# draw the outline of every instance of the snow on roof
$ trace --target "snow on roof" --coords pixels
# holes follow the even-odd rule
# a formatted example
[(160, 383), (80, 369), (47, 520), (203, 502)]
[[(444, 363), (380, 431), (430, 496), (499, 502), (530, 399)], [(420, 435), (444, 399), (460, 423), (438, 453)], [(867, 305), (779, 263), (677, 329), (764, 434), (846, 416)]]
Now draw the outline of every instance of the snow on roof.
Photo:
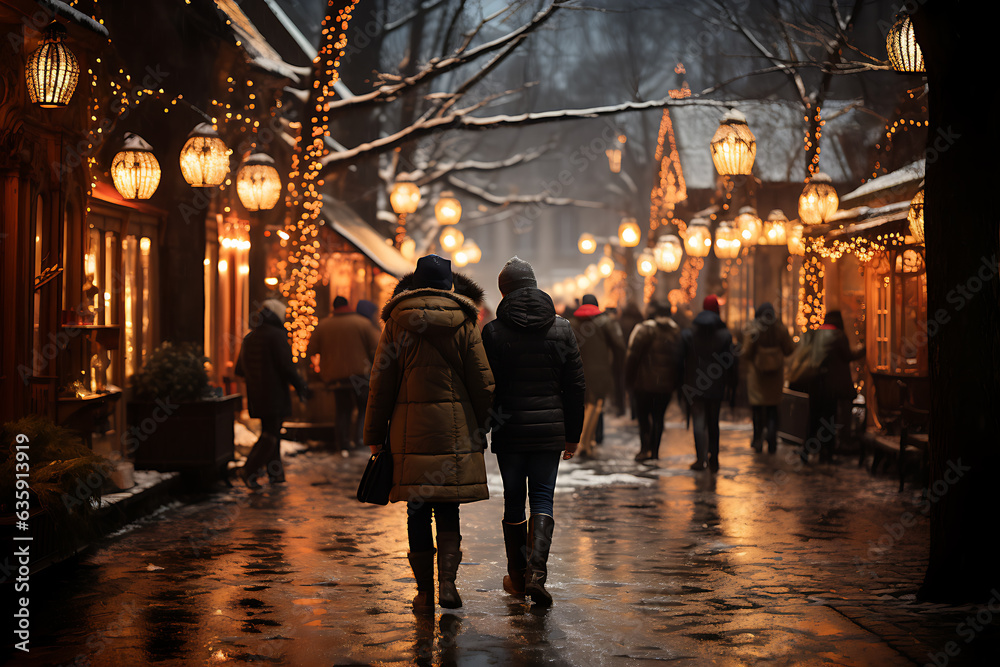
[[(802, 106), (789, 101), (743, 100), (731, 104), (746, 116), (749, 127), (756, 137), (757, 150), (753, 173), (765, 183), (802, 182), (806, 173), (804, 143), (805, 120)], [(823, 106), (824, 114), (830, 118), (824, 126), (821, 147), (820, 170), (830, 175), (833, 183), (852, 183), (861, 181), (864, 176), (856, 171), (857, 157), (845, 154), (844, 148), (873, 145), (881, 129), (856, 109), (846, 109), (852, 101), (829, 101)], [(699, 106), (671, 108), (681, 165), (689, 189), (714, 189), (716, 173), (708, 146), (727, 109)]]
[(922, 158), (893, 172), (871, 179), (855, 190), (841, 197), (841, 204), (862, 200), (882, 192), (886, 192), (905, 185), (919, 183), (925, 177), (925, 160)]
[(90, 16), (72, 7), (65, 2), (58, 0), (36, 0), (38, 5), (54, 14), (65, 18), (87, 28), (92, 31), (104, 37), (108, 37), (110, 32), (101, 24)]
[(311, 70), (307, 67), (297, 67), (285, 62), (277, 51), (269, 44), (242, 10), (235, 0), (215, 0), (217, 8), (227, 17), (229, 25), (238, 39), (241, 47), (246, 53), (250, 63), (266, 71), (291, 80), (296, 83), (300, 83), (300, 78), (309, 74)]
[(343, 202), (325, 193), (320, 216), (329, 221), (334, 230), (382, 269), (398, 278), (414, 270), (415, 263), (407, 259), (394, 246), (386, 244), (386, 239), (358, 216), (356, 212)]

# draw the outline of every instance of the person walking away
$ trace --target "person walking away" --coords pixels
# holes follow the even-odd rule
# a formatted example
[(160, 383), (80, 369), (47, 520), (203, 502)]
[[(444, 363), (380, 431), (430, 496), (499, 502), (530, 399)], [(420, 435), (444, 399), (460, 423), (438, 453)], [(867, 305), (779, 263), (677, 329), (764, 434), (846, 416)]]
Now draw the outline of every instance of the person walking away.
[(378, 312), (378, 308), (374, 302), (362, 299), (358, 301), (356, 308), (357, 314), (361, 315), (370, 321), (375, 328), (377, 333), (382, 332), (377, 318)]
[[(369, 377), (378, 344), (379, 333), (370, 320), (352, 310), (346, 298), (338, 295), (333, 302), (333, 312), (318, 323), (309, 340), (307, 348), (307, 359), (319, 354), (319, 375), (326, 388), (333, 392), (335, 404), (334, 444), (337, 450), (344, 451), (351, 448), (352, 443), (357, 446), (361, 445), (369, 385)], [(355, 408), (359, 414), (356, 424), (352, 429), (352, 418)]]
[[(821, 369), (811, 384), (809, 392), (809, 427), (807, 443), (819, 443), (819, 459), (821, 463), (832, 463), (836, 440), (836, 434), (840, 427), (837, 423), (838, 401), (854, 399), (856, 392), (850, 368), (851, 362), (865, 356), (865, 347), (852, 351), (844, 329), (841, 311), (827, 311), (824, 322), (815, 333), (814, 343), (821, 351)], [(804, 446), (801, 456), (804, 462), (808, 462), (809, 448)]]
[[(483, 453), (487, 423), (495, 386), (476, 320), (484, 292), (470, 280), (453, 275), (450, 261), (434, 254), (419, 258), (415, 272), (402, 278), (394, 294), (382, 310), (383, 328), (371, 377), (363, 441), (375, 452), (385, 445), (393, 458), (393, 481), (390, 502), (407, 502), (408, 557), (418, 588), (412, 604), (417, 613), (434, 612), (434, 557), (437, 552), (439, 600), (442, 607), (455, 608), (463, 606), (455, 582), (462, 555), (458, 504), (489, 498)], [(437, 550), (431, 531), (432, 516), (437, 526)]]
[(681, 330), (672, 318), (670, 305), (654, 301), (648, 307), (648, 319), (635, 327), (629, 340), (625, 372), (626, 383), (634, 398), (640, 434), (640, 449), (635, 458), (637, 462), (657, 460), (664, 426), (664, 418), (671, 396), (678, 384), (682, 362)]
[[(618, 319), (621, 328), (624, 341), (630, 341), (633, 330), (646, 319), (639, 305), (634, 301), (628, 301), (622, 311)], [(620, 370), (620, 379), (622, 410), (623, 415), (626, 405), (631, 419), (636, 419), (637, 412), (634, 402), (634, 396), (625, 379), (625, 369), (623, 364)]]
[(577, 341), (583, 365), (586, 381), (585, 414), (579, 450), (579, 457), (583, 458), (592, 456), (598, 420), (602, 412), (606, 394), (613, 385), (612, 356), (625, 352), (625, 345), (619, 326), (600, 310), (596, 296), (588, 294), (581, 299), (581, 305), (575, 312), (570, 322)]
[(256, 478), (266, 469), (270, 484), (284, 483), (285, 477), (280, 455), (280, 431), (283, 420), (291, 414), (291, 402), (289, 385), (293, 385), (301, 401), (307, 401), (310, 393), (306, 383), (295, 368), (285, 326), (286, 306), (280, 301), (272, 299), (263, 302), (261, 308), (254, 316), (251, 330), (243, 339), (234, 372), (245, 379), (249, 415), (261, 421), (262, 434), (252, 448), (238, 474), (247, 487), (253, 489), (261, 488)]
[[(491, 443), (498, 462), (504, 487), (504, 511), (502, 525), (507, 561), (507, 574), (502, 581), (505, 592), (518, 597), (529, 596), (537, 605), (552, 605), (552, 598), (546, 589), (548, 559), (554, 528), (553, 498), (560, 457), (569, 460), (576, 451), (583, 425), (585, 390), (584, 372), (576, 340), (569, 322), (557, 316), (551, 297), (538, 288), (531, 264), (515, 257), (505, 264), (497, 280), (503, 298), (497, 309), (497, 318), (485, 326), (482, 339), (496, 382)], [(525, 498), (530, 502), (530, 520), (525, 517)]]
[(747, 378), (748, 398), (752, 411), (753, 425), (752, 448), (761, 453), (766, 438), (769, 454), (777, 451), (778, 407), (783, 395), (785, 358), (793, 352), (794, 344), (786, 326), (777, 316), (772, 304), (765, 302), (756, 308), (754, 318), (744, 330), (743, 343), (741, 354), (748, 364)]
[(722, 401), (728, 399), (732, 403), (734, 399), (737, 373), (737, 360), (730, 331), (720, 318), (718, 301), (716, 295), (708, 295), (703, 302), (703, 311), (695, 317), (691, 327), (682, 333), (684, 369), (683, 396), (689, 407), (693, 427), (697, 460), (689, 467), (693, 470), (702, 470), (707, 466), (713, 473), (719, 469), (719, 420)]

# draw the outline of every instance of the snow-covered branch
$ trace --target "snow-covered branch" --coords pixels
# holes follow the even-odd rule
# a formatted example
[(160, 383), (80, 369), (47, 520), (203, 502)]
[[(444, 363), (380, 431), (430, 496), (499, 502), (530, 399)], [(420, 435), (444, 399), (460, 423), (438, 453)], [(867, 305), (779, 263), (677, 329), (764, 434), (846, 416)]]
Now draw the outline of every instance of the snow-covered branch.
[(584, 208), (594, 208), (599, 209), (608, 208), (607, 203), (590, 201), (561, 197), (555, 197), (543, 192), (538, 194), (522, 195), (509, 194), (505, 195), (496, 195), (480, 187), (461, 180), (454, 176), (449, 176), (448, 181), (451, 186), (468, 194), (478, 198), (492, 205), (503, 206), (522, 204), (540, 204), (550, 206), (574, 206)]
[(416, 183), (421, 186), (437, 181), (456, 172), (465, 171), (494, 171), (530, 162), (545, 154), (550, 147), (547, 146), (524, 153), (516, 154), (505, 159), (492, 161), (472, 160), (457, 161), (449, 163), (434, 165), (430, 171), (416, 178)]

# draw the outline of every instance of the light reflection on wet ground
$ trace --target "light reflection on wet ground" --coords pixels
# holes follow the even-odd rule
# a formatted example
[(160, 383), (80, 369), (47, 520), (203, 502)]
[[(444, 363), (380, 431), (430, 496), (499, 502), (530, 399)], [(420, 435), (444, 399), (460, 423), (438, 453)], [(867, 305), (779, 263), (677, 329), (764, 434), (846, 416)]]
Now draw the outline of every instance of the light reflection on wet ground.
[[(348, 459), (316, 450), (288, 459), (288, 484), (251, 494), (244, 489), (225, 490), (166, 513), (114, 539), (53, 575), (56, 580), (37, 606), (32, 658), (17, 664), (68, 664), (82, 656), (92, 665), (272, 664), (293, 666), (366, 664), (501, 665), (614, 665), (666, 661), (684, 665), (822, 664), (906, 665), (952, 638), (953, 616), (927, 616), (930, 607), (911, 601), (922, 572), (927, 529), (923, 519), (880, 552), (870, 549), (886, 532), (885, 525), (918, 500), (912, 491), (897, 495), (891, 478), (874, 478), (851, 463), (801, 470), (788, 447), (773, 456), (752, 453), (742, 424), (724, 431), (720, 473), (690, 472), (691, 437), (678, 422), (668, 429), (662, 458), (656, 466), (639, 466), (630, 459), (637, 449), (636, 427), (623, 420), (609, 420), (607, 442), (598, 449), (599, 460), (566, 464), (556, 502), (557, 527), (550, 566), (550, 589), (557, 602), (550, 610), (532, 608), (503, 594), (500, 584), (504, 569), (498, 487), (491, 501), (462, 506), (465, 559), (458, 576), (465, 608), (418, 619), (408, 610), (414, 587), (406, 559), (405, 508), (360, 505), (353, 496), (366, 457), (361, 452)], [(488, 453), (494, 483), (496, 460)], [(597, 486), (594, 477), (616, 482)]]

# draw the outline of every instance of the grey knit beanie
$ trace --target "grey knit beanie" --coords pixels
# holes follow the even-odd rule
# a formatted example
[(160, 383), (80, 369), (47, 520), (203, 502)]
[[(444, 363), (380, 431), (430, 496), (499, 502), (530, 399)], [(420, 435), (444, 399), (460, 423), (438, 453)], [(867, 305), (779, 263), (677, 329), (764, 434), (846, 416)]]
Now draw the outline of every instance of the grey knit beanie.
[(527, 287), (537, 287), (537, 282), (531, 265), (527, 262), (515, 256), (509, 260), (502, 269), (498, 277), (498, 285), (502, 294), (507, 294), (515, 290)]

